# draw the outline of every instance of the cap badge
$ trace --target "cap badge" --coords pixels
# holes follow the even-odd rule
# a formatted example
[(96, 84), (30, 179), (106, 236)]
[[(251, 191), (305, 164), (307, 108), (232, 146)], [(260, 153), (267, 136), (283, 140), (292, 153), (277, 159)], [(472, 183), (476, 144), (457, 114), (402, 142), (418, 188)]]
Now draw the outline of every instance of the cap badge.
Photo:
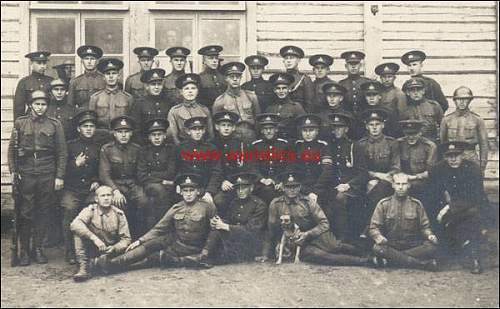
[(88, 48), (87, 51), (87, 53), (92, 53), (93, 52), (91, 48)]
[(288, 182), (293, 182), (295, 180), (293, 176), (294, 175), (289, 175), (288, 180)]
[(311, 120), (308, 118), (306, 118), (305, 123), (306, 124), (311, 124)]
[(389, 67), (387, 66), (385, 66), (384, 69), (385, 73), (386, 72), (390, 71)]
[(456, 148), (454, 144), (450, 144), (452, 145), (449, 145), (449, 150), (454, 150)]
[(267, 121), (271, 121), (272, 120), (270, 116), (267, 116), (265, 120)]
[(238, 183), (242, 183), (243, 182), (242, 178), (238, 177), (239, 178), (235, 181)]
[(124, 119), (122, 119), (120, 123), (121, 125), (126, 126), (127, 124), (126, 120)]
[(159, 124), (156, 120), (153, 124), (153, 126), (159, 126)]
[(254, 63), (258, 64), (259, 63), (259, 59), (258, 58), (254, 58), (253, 61)]
[(188, 76), (186, 79), (186, 81), (192, 81), (192, 78)]
[(230, 115), (229, 114), (225, 114), (223, 118), (226, 119), (230, 119)]
[(415, 55), (412, 54), (408, 55), (408, 57), (409, 59), (413, 59), (415, 57), (413, 56)]
[(202, 123), (198, 120), (196, 120), (192, 123), (195, 124), (200, 124)]
[(291, 47), (290, 49), (288, 49), (287, 53), (294, 53), (294, 51)]
[(316, 60), (319, 62), (324, 62), (323, 58), (321, 57)]
[(185, 183), (189, 184), (192, 183), (192, 182), (190, 178), (191, 177), (188, 177), (185, 179)]
[(107, 67), (113, 67), (113, 63), (112, 62), (108, 62)]
[(340, 119), (337, 115), (334, 119), (334, 121), (339, 122), (340, 120)]
[(375, 90), (375, 88), (373, 84), (370, 84), (369, 86), (369, 90)]

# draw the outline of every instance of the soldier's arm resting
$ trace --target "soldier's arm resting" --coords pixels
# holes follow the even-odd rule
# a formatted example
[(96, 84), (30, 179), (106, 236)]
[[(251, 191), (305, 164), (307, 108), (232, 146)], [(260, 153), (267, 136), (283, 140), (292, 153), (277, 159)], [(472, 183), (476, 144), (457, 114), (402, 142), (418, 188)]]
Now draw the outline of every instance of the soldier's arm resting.
[(65, 175), (68, 155), (67, 148), (67, 144), (65, 139), (64, 132), (63, 128), (60, 122), (57, 122), (55, 134), (56, 160), (56, 178), (63, 179)]
[(180, 143), (179, 137), (178, 135), (179, 133), (176, 120), (175, 119), (173, 112), (174, 109), (172, 108), (168, 113), (167, 119), (170, 125), (169, 125), (168, 129), (170, 132), (175, 145), (179, 145)]
[(120, 240), (115, 244), (113, 246), (116, 252), (123, 252), (131, 243), (131, 237), (128, 225), (127, 219), (124, 214), (120, 215), (119, 226), (119, 236)]
[(82, 238), (88, 239), (94, 243), (101, 241), (99, 237), (92, 232), (88, 227), (91, 222), (93, 216), (93, 212), (91, 208), (87, 207), (82, 210), (79, 214), (72, 222), (70, 225), (70, 230), (76, 235)]
[(314, 220), (317, 224), (316, 226), (308, 231), (309, 237), (313, 239), (317, 237), (323, 233), (328, 231), (329, 229), (329, 223), (327, 218), (325, 214), (318, 204), (319, 203), (314, 203), (310, 202), (309, 205), (311, 211), (311, 215), (312, 215)]
[(421, 203), (418, 207), (417, 212), (419, 216), (420, 224), (420, 230), (422, 234), (422, 235), (426, 240), (430, 238), (428, 237), (434, 234), (433, 231), (432, 233), (430, 222), (427, 215), (425, 210)]
[(167, 212), (156, 224), (153, 228), (144, 235), (139, 238), (140, 243), (144, 243), (153, 239), (164, 236), (167, 234), (172, 232), (173, 228), (173, 217), (176, 211), (175, 207), (171, 207)]
[(375, 243), (379, 244), (384, 242), (384, 238), (386, 240), (381, 231), (383, 227), (384, 221), (384, 206), (379, 202), (374, 211), (371, 218), (368, 232), (369, 236), (373, 239)]
[(440, 143), (444, 143), (448, 142), (448, 128), (447, 119), (445, 118), (441, 121), (439, 133), (439, 139)]
[(400, 156), (400, 152), (398, 144), (396, 141), (393, 141), (390, 146), (391, 150), (391, 169), (388, 174), (392, 176), (401, 170)]
[(315, 95), (314, 86), (310, 78), (306, 75), (303, 81), (304, 82), (305, 102), (305, 108), (310, 112), (315, 112), (313, 111), (314, 107), (313, 105), (314, 103), (314, 99)]
[(274, 246), (279, 233), (281, 229), (280, 228), (277, 205), (272, 203), (269, 207), (269, 212), (268, 216), (267, 229), (266, 229), (264, 241), (262, 249), (262, 257), (270, 257), (271, 250)]
[(103, 184), (108, 186), (112, 188), (113, 190), (114, 191), (118, 189), (117, 185), (116, 185), (112, 179), (111, 174), (111, 163), (108, 158), (104, 147), (102, 147), (100, 152), (99, 173), (99, 177), (102, 183)]
[(478, 122), (478, 128), (477, 126), (478, 132), (479, 141), (480, 155), (480, 162), (481, 170), (483, 174), (486, 168), (488, 160), (488, 154), (489, 150), (488, 139), (487, 129), (486, 128), (485, 123), (481, 118)]
[(26, 105), (27, 101), (25, 89), (26, 88), (24, 79), (21, 79), (18, 83), (15, 92), (13, 104), (14, 110), (14, 120), (21, 116), (25, 114)]

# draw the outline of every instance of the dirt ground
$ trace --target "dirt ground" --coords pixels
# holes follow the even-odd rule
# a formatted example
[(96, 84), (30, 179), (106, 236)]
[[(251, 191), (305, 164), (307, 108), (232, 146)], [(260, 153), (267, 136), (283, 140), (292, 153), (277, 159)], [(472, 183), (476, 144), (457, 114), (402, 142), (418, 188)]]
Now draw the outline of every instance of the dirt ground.
[(131, 307), (255, 307), (389, 307), (499, 307), (499, 273), (497, 256), (488, 259), (485, 274), (473, 275), (454, 263), (438, 273), (430, 273), (417, 270), (375, 269), (366, 268), (319, 266), (302, 263), (277, 266), (273, 264), (251, 264), (219, 266), (206, 270), (180, 269), (141, 269), (105, 277), (98, 277), (84, 283), (74, 283), (71, 277), (77, 267), (64, 264), (62, 250), (58, 248), (47, 250), (50, 264), (11, 268), (9, 264), (9, 238), (3, 234), (1, 244), (1, 307)]

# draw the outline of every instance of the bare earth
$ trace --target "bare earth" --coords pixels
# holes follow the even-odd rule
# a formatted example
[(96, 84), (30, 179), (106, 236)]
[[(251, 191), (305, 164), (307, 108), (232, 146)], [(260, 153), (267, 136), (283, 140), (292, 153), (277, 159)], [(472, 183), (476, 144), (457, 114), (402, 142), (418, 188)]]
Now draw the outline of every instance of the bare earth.
[(476, 277), (456, 265), (448, 266), (443, 272), (429, 273), (416, 270), (376, 269), (349, 267), (335, 267), (300, 264), (286, 264), (279, 266), (271, 264), (252, 264), (220, 266), (208, 270), (176, 269), (142, 269), (106, 277), (98, 277), (81, 284), (74, 283), (71, 277), (77, 267), (66, 265), (62, 260), (62, 249), (48, 249), (49, 264), (13, 268), (9, 266), (9, 240), (4, 234), (1, 244), (2, 251), (1, 270), (1, 307), (116, 307), (120, 306), (149, 307), (205, 306), (210, 307), (266, 307), (270, 306), (281, 307), (365, 307), (384, 306), (399, 307), (403, 306), (418, 307), (499, 307), (499, 283), (498, 256), (489, 259), (485, 273)]

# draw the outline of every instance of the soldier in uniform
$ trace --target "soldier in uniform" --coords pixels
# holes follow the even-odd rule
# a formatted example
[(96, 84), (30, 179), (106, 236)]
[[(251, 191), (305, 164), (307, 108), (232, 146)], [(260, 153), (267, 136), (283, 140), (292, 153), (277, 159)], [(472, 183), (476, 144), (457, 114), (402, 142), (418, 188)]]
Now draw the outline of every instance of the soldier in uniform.
[[(471, 145), (471, 149), (464, 150), (464, 158), (476, 163), (480, 166), (483, 176), (488, 160), (488, 137), (485, 123), (480, 116), (469, 109), (473, 96), (472, 92), (469, 88), (462, 86), (455, 90), (453, 99), (456, 106), (456, 111), (444, 117), (441, 123), (440, 134), (440, 141), (443, 143), (451, 141), (462, 141), (467, 142)], [(479, 145), (479, 157), (476, 149)]]
[(422, 51), (417, 50), (413, 50), (406, 53), (401, 57), (401, 61), (406, 65), (407, 65), (409, 73), (412, 78), (420, 78), (423, 80), (425, 87), (425, 97), (429, 99), (438, 103), (444, 112), (448, 109), (449, 105), (447, 100), (443, 92), (439, 83), (433, 79), (423, 75), (423, 62), (426, 58), (426, 54)]
[(212, 115), (222, 111), (230, 111), (238, 114), (239, 118), (236, 129), (236, 135), (243, 141), (248, 143), (254, 140), (256, 136), (255, 131), (255, 119), (256, 115), (261, 113), (259, 102), (255, 93), (247, 90), (242, 90), (240, 84), (242, 75), (245, 68), (245, 64), (238, 62), (230, 62), (223, 65), (221, 69), (225, 77), (225, 81), (228, 86), (225, 92), (214, 100), (212, 111)]
[(222, 180), (222, 173), (220, 156), (215, 145), (210, 142), (205, 141), (203, 138), (207, 129), (207, 117), (194, 117), (186, 120), (185, 126), (188, 130), (189, 138), (178, 146), (176, 150), (176, 164), (180, 173), (194, 173), (202, 176), (202, 182), (205, 192), (203, 199), (213, 204), (213, 199), (221, 186)]
[(170, 61), (172, 68), (172, 72), (167, 75), (164, 80), (163, 85), (163, 95), (168, 102), (174, 105), (181, 103), (183, 99), (181, 92), (176, 86), (175, 81), (181, 76), (185, 74), (185, 67), (187, 63), (187, 57), (190, 53), (190, 50), (184, 47), (172, 47), (166, 50), (166, 55), (170, 56)]
[(369, 231), (369, 235), (374, 241), (373, 251), (375, 255), (376, 264), (381, 266), (386, 263), (379, 263), (378, 258), (384, 259), (389, 262), (399, 266), (437, 271), (437, 263), (434, 257), (437, 251), (438, 240), (435, 234), (432, 232), (430, 223), (422, 203), (417, 199), (409, 196), (410, 182), (407, 175), (402, 173), (398, 173), (393, 176), (393, 187), (395, 191), (394, 195), (383, 199), (378, 203), (372, 216)]
[(139, 262), (156, 252), (160, 251), (160, 261), (163, 266), (179, 265), (192, 266), (208, 266), (200, 259), (207, 256), (207, 238), (211, 228), (210, 221), (216, 214), (215, 206), (200, 199), (200, 195), (202, 191), (201, 176), (194, 174), (181, 174), (176, 179), (175, 184), (179, 186), (182, 200), (171, 207), (160, 221), (148, 232), (130, 245), (125, 253), (112, 259), (100, 259), (97, 264), (106, 271), (116, 271), (125, 269), (129, 265)]
[(365, 225), (369, 223), (369, 218), (378, 202), (383, 198), (393, 194), (392, 183), (392, 175), (400, 171), (400, 155), (397, 141), (393, 138), (383, 134), (384, 125), (388, 115), (385, 109), (375, 108), (365, 110), (362, 116), (365, 120), (366, 125), (367, 135), (354, 144), (353, 151), (355, 165), (364, 161), (365, 166), (357, 168), (366, 168), (368, 173), (367, 196), (367, 208), (363, 216)]
[(71, 79), (74, 78), (75, 69), (75, 65), (73, 61), (71, 60), (66, 60), (62, 63), (54, 66), (52, 68), (56, 70), (58, 78), (64, 81), (66, 85), (69, 85)]
[(60, 121), (64, 129), (65, 137), (67, 141), (72, 139), (75, 137), (74, 132), (74, 128), (73, 117), (77, 112), (74, 106), (67, 103), (67, 84), (63, 80), (59, 79), (53, 79), (50, 84), (50, 100), (49, 105), (47, 111), (47, 116), (54, 118)]
[(327, 184), (325, 200), (328, 201), (331, 211), (330, 215), (332, 228), (337, 238), (344, 240), (352, 240), (357, 238), (362, 232), (364, 222), (361, 220), (364, 211), (361, 198), (364, 196), (364, 187), (368, 176), (365, 161), (354, 162), (353, 149), (353, 142), (347, 135), (352, 124), (353, 118), (349, 112), (341, 111), (329, 114), (329, 121), (331, 136), (328, 140), (329, 151), (332, 157), (332, 161), (333, 171), (328, 175), (326, 180), (319, 180)]
[(383, 87), (382, 86), (381, 97), (382, 95), (381, 104), (382, 106), (386, 106), (389, 110), (393, 111), (395, 118), (397, 121), (406, 119), (407, 117), (406, 112), (408, 107), (407, 99), (405, 93), (400, 89), (393, 84), (396, 78), (396, 74), (400, 68), (398, 64), (390, 62), (391, 63), (383, 63), (375, 67), (375, 73), (380, 77), (380, 81)]
[(437, 102), (431, 100), (425, 97), (425, 84), (422, 78), (412, 78), (404, 83), (402, 90), (406, 93), (408, 100), (408, 107), (407, 114), (410, 119), (414, 119), (424, 121), (424, 125), (422, 131), (423, 136), (428, 138), (435, 142), (439, 139), (439, 127), (443, 118), (443, 111)]
[(334, 113), (345, 113), (349, 114), (353, 117), (351, 113), (346, 109), (344, 102), (345, 95), (347, 90), (342, 86), (336, 82), (332, 81), (333, 82), (328, 82), (323, 85), (322, 90), (325, 96), (325, 104), (322, 109), (322, 112), (318, 113), (322, 121), (322, 125), (321, 129), (320, 136), (325, 139), (329, 139), (331, 135), (330, 121), (330, 115)]
[(119, 208), (124, 210), (130, 225), (132, 237), (135, 238), (145, 231), (145, 224), (144, 211), (147, 204), (147, 200), (142, 187), (139, 183), (138, 178), (138, 160), (141, 155), (141, 149), (139, 145), (131, 142), (135, 123), (133, 119), (125, 115), (113, 119), (110, 126), (113, 131), (114, 140), (104, 145), (101, 149), (99, 167), (99, 176), (101, 183), (110, 187), (113, 189), (113, 204)]
[(91, 110), (95, 110), (98, 116), (97, 121), (98, 137), (104, 140), (109, 140), (109, 130), (111, 120), (117, 117), (128, 114), (130, 113), (134, 102), (132, 96), (119, 88), (118, 82), (120, 71), (123, 67), (123, 63), (121, 60), (114, 58), (108, 58), (100, 61), (98, 65), (98, 69), (104, 76), (106, 85), (104, 89), (97, 92), (91, 95), (88, 107)]
[(144, 83), (141, 79), (144, 73), (152, 69), (152, 66), (154, 61), (154, 57), (158, 55), (158, 50), (150, 47), (136, 47), (133, 51), (138, 57), (138, 62), (140, 66), (140, 71), (131, 75), (126, 78), (124, 90), (128, 93), (131, 94), (135, 101), (142, 97), (146, 95), (145, 87)]
[(146, 124), (149, 120), (159, 118), (167, 119), (170, 110), (172, 106), (172, 103), (166, 100), (161, 94), (162, 94), (165, 71), (159, 67), (145, 72), (141, 77), (141, 81), (144, 85), (145, 89), (144, 95), (134, 102), (130, 114), (137, 123), (136, 139), (139, 144), (143, 144), (147, 139), (147, 129)]
[(198, 50), (198, 54), (203, 56), (203, 62), (205, 69), (200, 74), (201, 83), (199, 89), (200, 93), (199, 102), (211, 110), (214, 102), (216, 98), (223, 94), (227, 87), (225, 81), (224, 75), (218, 71), (220, 62), (219, 56), (223, 49), (222, 46), (214, 45), (209, 45)]
[(172, 107), (168, 114), (169, 128), (170, 134), (175, 144), (178, 145), (182, 142), (188, 139), (189, 135), (188, 130), (185, 125), (185, 122), (192, 117), (207, 117), (207, 139), (213, 138), (213, 128), (211, 115), (209, 109), (205, 106), (198, 103), (200, 82), (201, 82), (199, 75), (193, 73), (189, 73), (179, 77), (176, 81), (176, 86), (181, 92), (183, 99), (180, 103)]
[(175, 198), (174, 180), (176, 172), (175, 157), (175, 146), (166, 142), (166, 133), (168, 126), (168, 121), (163, 118), (149, 120), (146, 125), (149, 142), (143, 153), (138, 159), (138, 180), (143, 186), (146, 194), (149, 200), (148, 208), (146, 210), (146, 219), (147, 229), (149, 229), (161, 219), (169, 208), (174, 204)]
[(96, 191), (95, 203), (91, 204), (80, 212), (76, 217), (71, 224), (71, 230), (74, 234), (74, 243), (78, 258), (79, 270), (72, 278), (77, 282), (85, 281), (91, 278), (91, 273), (89, 267), (89, 259), (102, 256), (113, 257), (122, 254), (131, 243), (131, 237), (126, 217), (123, 211), (113, 205), (113, 197), (112, 188), (105, 186), (101, 186)]
[(330, 66), (334, 63), (333, 57), (323, 54), (318, 54), (310, 57), (309, 60), (309, 64), (313, 67), (313, 71), (316, 77), (313, 83), (314, 91), (314, 98), (312, 106), (310, 110), (314, 113), (319, 113), (324, 110), (324, 108), (326, 105), (326, 96), (323, 91), (323, 87), (326, 83), (330, 83), (333, 81), (327, 76), (330, 71)]
[(97, 116), (96, 111), (84, 110), (75, 115), (77, 126), (78, 137), (68, 142), (68, 158), (64, 189), (63, 189), (60, 203), (63, 210), (63, 218), (62, 222), (65, 250), (66, 261), (70, 264), (75, 264), (75, 256), (73, 236), (70, 230), (70, 224), (84, 205), (92, 196), (92, 192), (99, 187), (99, 177), (98, 173), (99, 165), (99, 157), (101, 144), (97, 142), (95, 136)]
[(285, 46), (280, 49), (280, 54), (283, 59), (284, 66), (287, 73), (293, 77), (291, 84), (289, 85), (289, 89), (291, 101), (297, 102), (305, 111), (314, 112), (313, 103), (314, 105), (314, 87), (312, 82), (308, 75), (300, 72), (298, 66), (301, 60), (305, 55), (303, 50), (296, 46)]
[(47, 263), (47, 259), (42, 249), (43, 242), (47, 232), (54, 200), (55, 191), (63, 189), (67, 157), (67, 147), (62, 126), (59, 121), (46, 115), (49, 100), (47, 94), (41, 90), (32, 91), (29, 103), (30, 113), (15, 120), (13, 129), (17, 130), (18, 144), (17, 163), (14, 155), (15, 132), (13, 131), (9, 144), (8, 159), (10, 171), (17, 171), (20, 177), (19, 182), (20, 201), (18, 206), (19, 216), (20, 266), (26, 266), (30, 264), (29, 249), (31, 236), (32, 236), (36, 262), (40, 264)]
[(263, 56), (257, 55), (252, 55), (245, 58), (245, 63), (248, 67), (251, 76), (251, 80), (244, 83), (241, 87), (242, 89), (247, 90), (253, 91), (257, 96), (261, 111), (265, 111), (269, 105), (271, 105), (275, 97), (272, 83), (262, 77), (266, 65), (267, 67), (269, 60)]
[(292, 101), (290, 94), (291, 90), (290, 89), (295, 77), (287, 73), (275, 73), (270, 78), (270, 82), (275, 86), (273, 90), (277, 97), (271, 105), (267, 108), (266, 113), (276, 114), (280, 117), (281, 121), (279, 125), (279, 133), (280, 137), (289, 140), (295, 139), (297, 135), (295, 123), (296, 117), (305, 114), (305, 110), (298, 102)]
[(232, 201), (229, 203), (221, 205), (218, 209), (218, 215), (210, 220), (212, 230), (209, 235), (209, 239), (208, 256), (213, 260), (227, 263), (234, 262), (253, 261), (256, 255), (260, 254), (264, 231), (267, 221), (267, 205), (259, 198), (252, 194), (256, 177), (254, 173), (243, 172), (232, 175), (230, 179), (233, 184), (236, 193)]
[(301, 259), (308, 262), (330, 265), (342, 265), (365, 266), (370, 265), (370, 259), (360, 257), (360, 251), (352, 245), (348, 245), (337, 239), (329, 229), (329, 223), (327, 218), (318, 204), (307, 197), (300, 194), (301, 186), (301, 182), (299, 174), (294, 172), (290, 172), (280, 175), (280, 180), (283, 184), (284, 194), (272, 201), (269, 207), (269, 216), (266, 234), (262, 252), (262, 256), (256, 257), (257, 262), (264, 262), (268, 260), (271, 250), (274, 246), (281, 235), (281, 231), (280, 222), (283, 216), (289, 216), (292, 222), (298, 225), (300, 231), (295, 240), (295, 244), (301, 247)]
[(27, 104), (31, 98), (31, 93), (36, 90), (41, 90), (49, 94), (50, 87), (50, 83), (54, 78), (45, 75), (48, 60), (51, 53), (44, 51), (37, 51), (25, 55), (26, 58), (30, 59), (31, 74), (23, 78), (18, 82), (15, 93), (13, 105), (14, 115), (14, 120), (21, 116), (28, 115), (27, 110)]
[(464, 142), (456, 141), (458, 142), (448, 142), (440, 145), (440, 149), (445, 159), (435, 166), (430, 172), (430, 185), (440, 197), (444, 196), (443, 201), (444, 206), (438, 213), (437, 220), (444, 228), (445, 237), (453, 248), (468, 253), (471, 259), (471, 273), (478, 274), (482, 272), (480, 260), (480, 243), (481, 233), (480, 229), (481, 213), (484, 207), (485, 196), (483, 184), (483, 180), (479, 166), (472, 162), (464, 159), (464, 150), (471, 146)]
[(84, 73), (76, 77), (70, 81), (68, 92), (68, 103), (74, 106), (78, 109), (88, 109), (88, 106), (91, 95), (105, 88), (106, 84), (104, 77), (97, 69), (97, 62), (102, 57), (103, 53), (102, 49), (98, 47), (89, 45), (82, 45), (77, 50), (77, 55), (81, 58), (84, 69)]

